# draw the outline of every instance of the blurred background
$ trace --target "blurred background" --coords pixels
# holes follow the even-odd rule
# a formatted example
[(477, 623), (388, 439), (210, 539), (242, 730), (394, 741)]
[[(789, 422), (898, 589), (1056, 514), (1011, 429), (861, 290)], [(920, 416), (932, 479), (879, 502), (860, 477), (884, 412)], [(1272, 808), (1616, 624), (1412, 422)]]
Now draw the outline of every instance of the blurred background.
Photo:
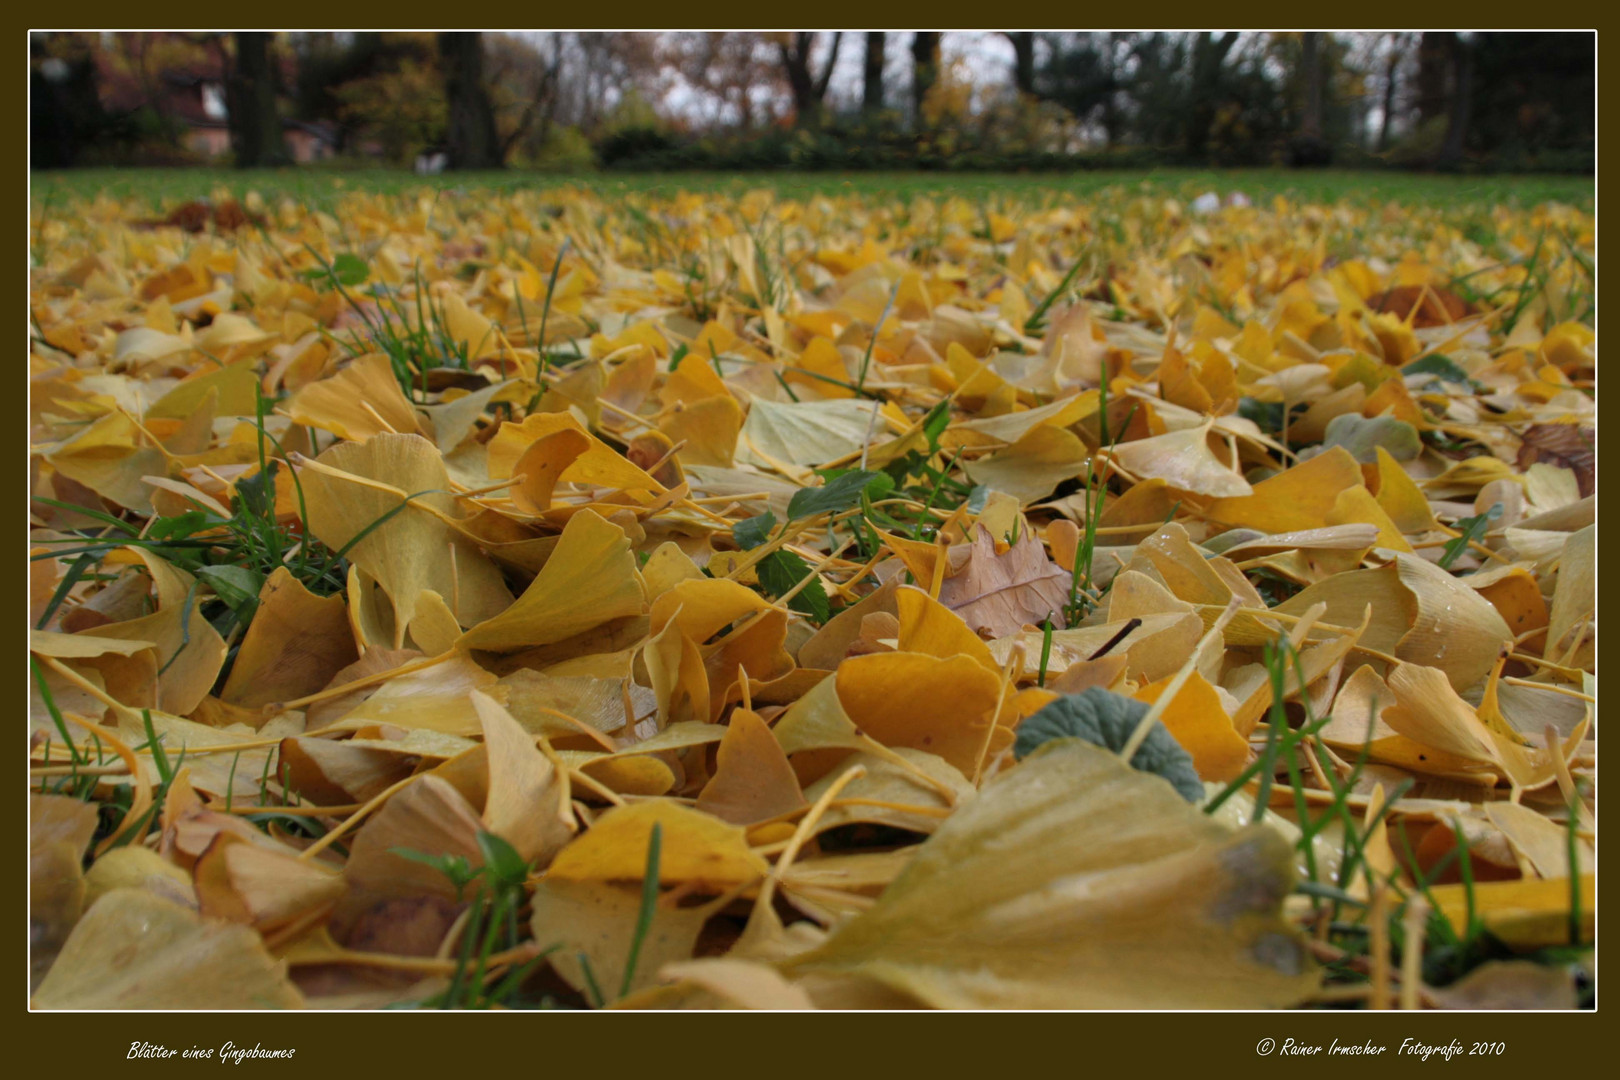
[(1084, 33), (906, 31), (902, 32), (143, 33), (51, 32), (31, 35), (31, 167), (178, 165), (444, 170), (513, 168), (554, 172), (767, 169), (1040, 171), (1116, 167), (1326, 166), (1486, 172), (1591, 172), (1595, 166), (1595, 34), (1502, 32)]

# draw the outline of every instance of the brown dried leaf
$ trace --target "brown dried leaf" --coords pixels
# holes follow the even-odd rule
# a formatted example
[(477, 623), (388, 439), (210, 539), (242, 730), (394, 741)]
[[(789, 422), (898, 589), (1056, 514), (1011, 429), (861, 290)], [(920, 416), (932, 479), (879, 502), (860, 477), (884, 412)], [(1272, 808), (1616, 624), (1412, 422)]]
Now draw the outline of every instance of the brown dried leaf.
[(941, 583), (939, 601), (962, 617), (975, 632), (987, 639), (1001, 637), (1051, 618), (1058, 629), (1065, 626), (1063, 610), (1068, 601), (1071, 573), (1052, 562), (1039, 540), (1027, 529), (1007, 552), (997, 555), (995, 539), (983, 525), (976, 526), (975, 540), (954, 572)]

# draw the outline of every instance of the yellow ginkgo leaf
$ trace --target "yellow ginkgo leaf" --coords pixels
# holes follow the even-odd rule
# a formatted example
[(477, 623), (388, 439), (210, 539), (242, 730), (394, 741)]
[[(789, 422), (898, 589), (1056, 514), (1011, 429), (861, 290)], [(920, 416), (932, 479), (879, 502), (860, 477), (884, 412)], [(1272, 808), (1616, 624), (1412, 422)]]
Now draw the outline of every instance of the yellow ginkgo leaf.
[[(1179, 744), (1190, 753), (1200, 777), (1206, 781), (1230, 781), (1238, 776), (1247, 762), (1249, 754), (1247, 741), (1239, 735), (1212, 685), (1194, 670), (1159, 718)], [(1153, 703), (1167, 690), (1171, 680), (1167, 679), (1144, 686), (1135, 696), (1137, 700)]]
[(204, 918), (183, 906), (139, 888), (121, 888), (105, 893), (81, 920), (31, 1001), (39, 1009), (278, 1009), (303, 1007), (303, 997), (287, 978), (285, 964), (272, 960), (257, 933), (246, 927)]
[(805, 798), (784, 752), (759, 715), (751, 710), (738, 708), (731, 713), (725, 735), (719, 745), (715, 773), (698, 797), (696, 808), (734, 824), (747, 825), (781, 816), (805, 805)]
[(388, 357), (380, 352), (357, 357), (331, 377), (304, 385), (288, 402), (288, 413), (296, 423), (328, 431), (352, 442), (362, 442), (380, 433), (410, 434), (419, 432), (417, 413), (401, 390)]
[(1159, 479), (1174, 490), (1226, 500), (1253, 496), (1255, 489), (1240, 475), (1217, 458), (1208, 445), (1211, 422), (1199, 427), (1187, 428), (1152, 437), (1119, 444), (1111, 451), (1112, 458), (1132, 476), (1142, 480)]
[(1080, 439), (1066, 429), (1049, 426), (1036, 426), (1006, 449), (967, 464), (963, 469), (972, 481), (1016, 496), (1025, 505), (1046, 497), (1061, 484), (1083, 474), (1089, 453)]
[(519, 598), (499, 614), (477, 621), (458, 642), (461, 648), (506, 652), (561, 641), (616, 619), (642, 614), (646, 609), (645, 595), (628, 539), (620, 528), (587, 509), (570, 517), (557, 546), (544, 568)]
[(1105, 749), (1077, 740), (1057, 740), (1010, 771), (999, 774), (937, 830), (873, 907), (835, 931), (825, 943), (777, 965), (790, 979), (815, 973), (862, 975), (913, 996), (923, 1004), (948, 1008), (1252, 1008), (1295, 1005), (1313, 992), (1319, 981), (1303, 942), (1281, 917), (1281, 903), (1293, 885), (1292, 855), (1285, 841), (1262, 828), (1229, 833), (1153, 778), (1138, 773)]
[(1354, 457), (1341, 447), (1334, 447), (1255, 485), (1251, 494), (1218, 499), (1210, 505), (1208, 512), (1212, 519), (1229, 525), (1253, 528), (1268, 533), (1279, 533), (1324, 527), (1341, 490), (1362, 482), (1361, 470)]
[[(715, 904), (696, 907), (656, 906), (646, 930), (638, 930), (642, 902), (640, 888), (596, 879), (565, 880), (552, 874), (538, 883), (531, 898), (533, 940), (542, 948), (556, 947), (548, 959), (557, 974), (594, 1004), (607, 1005), (620, 998), (634, 942), (640, 942), (628, 989), (636, 991), (655, 985), (664, 966), (691, 959), (704, 925), (714, 913)], [(599, 991), (605, 1000), (593, 999)]]
[(249, 925), (268, 937), (290, 924), (303, 923), (330, 908), (344, 892), (345, 883), (339, 872), (319, 862), (299, 859), (294, 849), (277, 850), (250, 842), (234, 834), (221, 831), (192, 867), (199, 911), (204, 916)]
[(978, 661), (987, 670), (998, 674), (1000, 669), (984, 641), (972, 631), (962, 617), (918, 588), (908, 586), (895, 591), (894, 598), (899, 624), (898, 650), (920, 653), (942, 659), (962, 655)]
[(908, 747), (937, 755), (965, 774), (974, 774), (990, 741), (1002, 692), (1001, 679), (976, 659), (961, 654), (946, 660), (920, 653), (895, 652), (853, 657), (839, 666), (835, 676), (838, 700), (857, 728), (889, 747)]
[(339, 442), (299, 470), (311, 531), (333, 551), (347, 549), (348, 560), (376, 580), (391, 601), (395, 618), (393, 648), (402, 647), (420, 593), (427, 588), (448, 599), (461, 625), (475, 625), (506, 609), (512, 602), (498, 569), (450, 524), (455, 504), (442, 457), (431, 442), (415, 434), (381, 434), (361, 443)]
[(608, 882), (641, 881), (646, 873), (648, 848), (654, 824), (660, 826), (659, 882), (670, 885), (682, 884), (711, 890), (714, 894), (755, 881), (768, 871), (767, 863), (749, 847), (744, 830), (705, 813), (668, 801), (647, 801), (608, 809), (587, 831), (564, 848), (549, 867), (548, 880), (576, 882)]
[(220, 694), (222, 700), (238, 706), (253, 707), (300, 698), (323, 689), (340, 669), (359, 659), (341, 596), (316, 597), (284, 567), (278, 567), (264, 582), (254, 616), (240, 643), (230, 674)]
[(577, 826), (571, 809), (568, 773), (556, 758), (540, 751), (535, 740), (506, 710), (484, 693), (475, 692), (470, 699), (481, 723), (488, 770), (487, 795), (481, 819), (487, 829), (508, 842), (526, 860), (544, 868), (573, 835)]

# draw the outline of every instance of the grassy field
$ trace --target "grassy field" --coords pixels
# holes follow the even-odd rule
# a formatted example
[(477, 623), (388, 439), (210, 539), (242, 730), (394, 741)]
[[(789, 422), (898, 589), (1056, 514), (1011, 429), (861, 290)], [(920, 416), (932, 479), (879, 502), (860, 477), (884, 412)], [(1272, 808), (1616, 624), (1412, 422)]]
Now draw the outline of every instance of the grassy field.
[(1593, 178), (1569, 175), (1448, 176), (1387, 171), (1247, 169), (1219, 171), (1184, 169), (1086, 171), (1074, 173), (998, 174), (784, 172), (776, 173), (547, 174), (515, 170), (420, 177), (400, 170), (289, 169), (248, 173), (227, 169), (97, 169), (33, 174), (31, 195), (37, 204), (97, 196), (141, 200), (156, 207), (226, 191), (284, 194), (319, 204), (344, 191), (367, 190), (389, 193), (424, 188), (490, 189), (586, 187), (600, 194), (671, 194), (679, 191), (738, 192), (767, 186), (788, 197), (842, 194), (897, 198), (942, 195), (1048, 198), (1054, 194), (1081, 197), (1112, 187), (1138, 187), (1141, 191), (1191, 198), (1209, 189), (1223, 195), (1238, 190), (1255, 199), (1281, 195), (1300, 202), (1383, 202), (1448, 207), (1504, 204), (1523, 208), (1554, 200), (1590, 211), (1596, 190)]
[[(73, 172), (34, 177), (29, 272), (31, 1005), (37, 1009), (782, 1007), (1573, 1008), (1595, 1002), (1595, 220), (1585, 179), (1266, 170), (989, 174), (577, 175), (198, 170)], [(154, 226), (184, 200), (254, 193), (255, 227), (196, 207)], [(1187, 209), (1202, 193), (1243, 191), (1254, 205), (1205, 215)]]

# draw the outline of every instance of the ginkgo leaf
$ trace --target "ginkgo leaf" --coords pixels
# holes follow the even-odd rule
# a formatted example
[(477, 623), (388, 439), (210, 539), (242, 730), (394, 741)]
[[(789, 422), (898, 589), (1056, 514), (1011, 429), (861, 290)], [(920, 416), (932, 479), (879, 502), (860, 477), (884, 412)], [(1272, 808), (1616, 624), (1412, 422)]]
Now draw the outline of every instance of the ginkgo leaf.
[(570, 517), (556, 549), (538, 576), (515, 602), (499, 613), (478, 621), (459, 641), (460, 647), (505, 652), (561, 641), (617, 618), (641, 614), (647, 606), (629, 541), (622, 530), (588, 509)]
[(1111, 457), (1128, 472), (1141, 479), (1162, 479), (1170, 489), (1219, 498), (1248, 497), (1255, 491), (1243, 477), (1222, 463), (1209, 448), (1208, 441), (1211, 424), (1200, 427), (1184, 429), (1149, 438), (1118, 444), (1111, 452)]
[(88, 898), (82, 859), (94, 833), (98, 815), (94, 806), (78, 799), (52, 795), (31, 795), (29, 805), (29, 904), (31, 985), (37, 987), (40, 978), (48, 971), (84, 909)]
[(453, 517), (454, 503), (443, 461), (432, 443), (414, 434), (381, 434), (363, 443), (341, 442), (321, 454), (314, 464), (324, 467), (300, 470), (311, 530), (332, 550), (348, 549), (348, 560), (376, 580), (389, 597), (395, 613), (393, 648), (401, 648), (421, 590), (429, 589), (450, 600), (459, 622), (470, 627), (510, 607), (512, 601), (498, 570), (445, 519)]
[(869, 430), (879, 436), (886, 431), (879, 404), (863, 399), (841, 399), (826, 401), (780, 403), (763, 400), (754, 400), (739, 436), (736, 460), (740, 465), (771, 466), (777, 463), (802, 466), (819, 465), (858, 453), (867, 442)]
[(1588, 526), (1570, 535), (1560, 556), (1560, 569), (1549, 616), (1545, 653), (1568, 658), (1563, 663), (1591, 668), (1592, 646), (1573, 639), (1576, 628), (1585, 620), (1590, 620), (1591, 630), (1582, 633), (1595, 634), (1596, 556), (1595, 526)]
[[(947, 177), (929, 197), (767, 183), (733, 191), (491, 186), (471, 176), (437, 193), (312, 176), (310, 191), (267, 175), (256, 191), (151, 210), (128, 184), (89, 196), (42, 175), (32, 213), (28, 345), (30, 980), (45, 1005), (669, 1008), (1241, 1008), (1394, 998), (1416, 1006), (1571, 1004), (1590, 996), (1597, 793), (1595, 216), (1573, 181), (1538, 183), (1536, 199), (1467, 207), (1424, 180), (1387, 199), (1284, 191), (1258, 174), (1221, 197), (1173, 177), (1091, 185), (1081, 201), (1020, 181), (981, 199)], [(1477, 966), (1480, 936), (1565, 964), (1556, 982), (1514, 964)], [(1310, 958), (1369, 955), (1370, 982), (1340, 962), (1323, 994)], [(1439, 909), (1415, 936), (1402, 927), (1416, 896)], [(1405, 961), (1450, 985), (1395, 977)]]
[(712, 905), (697, 907), (656, 906), (646, 931), (637, 934), (641, 903), (641, 889), (599, 880), (573, 880), (548, 877), (538, 884), (531, 900), (533, 938), (542, 948), (555, 949), (548, 961), (562, 979), (581, 993), (590, 994), (594, 983), (610, 1003), (619, 996), (634, 941), (641, 941), (636, 953), (637, 964), (629, 985), (632, 992), (655, 984), (662, 967), (692, 958), (703, 927), (713, 913)]
[(824, 944), (779, 965), (789, 977), (816, 972), (862, 974), (938, 1007), (1108, 1008), (1271, 1007), (1295, 1004), (1313, 992), (1319, 978), (1300, 939), (1281, 918), (1280, 904), (1292, 886), (1293, 872), (1287, 844), (1261, 829), (1229, 834), (1162, 784), (1129, 768), (1114, 754), (1078, 740), (1062, 740), (992, 781), (933, 834), (874, 907), (841, 927)]
[(130, 415), (120, 410), (107, 414), (46, 451), (43, 457), (61, 474), (125, 508), (148, 514), (152, 510), (150, 488), (141, 481), (147, 475), (168, 475), (170, 458), (162, 446), (155, 446)]
[(299, 859), (293, 850), (278, 851), (246, 841), (232, 833), (220, 832), (198, 858), (192, 870), (200, 913), (205, 916), (250, 925), (265, 935), (331, 907), (344, 893), (345, 884), (340, 872), (317, 862)]
[(384, 433), (405, 434), (419, 433), (419, 421), (414, 408), (401, 391), (387, 356), (381, 353), (372, 353), (355, 359), (332, 376), (306, 385), (288, 403), (288, 413), (297, 423), (329, 431), (351, 442), (363, 442), (375, 435)]
[(488, 771), (487, 794), (481, 818), (486, 828), (512, 845), (520, 857), (543, 868), (572, 837), (577, 827), (571, 810), (568, 773), (555, 757), (538, 750), (534, 740), (503, 707), (483, 693), (474, 692), (470, 699), (481, 724)]
[(367, 927), (364, 922), (404, 911), (388, 906), (396, 900), (435, 898), (452, 911), (465, 899), (439, 869), (399, 853), (400, 849), (431, 857), (443, 855), (465, 858), (473, 870), (483, 866), (483, 855), (476, 839), (482, 826), (477, 812), (449, 782), (438, 776), (426, 775), (393, 794), (356, 834), (342, 875), (348, 888), (330, 920), (337, 939), (348, 942), (351, 931), (377, 932), (375, 925)]
[(805, 798), (784, 752), (758, 714), (749, 709), (738, 709), (732, 712), (725, 735), (719, 745), (715, 773), (698, 797), (697, 808), (729, 822), (746, 825), (780, 816), (805, 805)]
[(1025, 504), (1044, 498), (1062, 483), (1082, 474), (1088, 455), (1085, 445), (1069, 431), (1052, 426), (1037, 426), (1006, 449), (964, 465), (964, 472), (976, 483), (1015, 495)]
[(221, 699), (247, 708), (294, 699), (323, 689), (337, 672), (358, 658), (341, 597), (317, 597), (283, 566), (270, 573), (260, 592), (253, 619), (241, 641), (230, 673), (221, 692)]
[(551, 866), (548, 876), (561, 881), (641, 881), (646, 871), (646, 852), (654, 823), (660, 826), (661, 836), (659, 879), (662, 884), (687, 884), (721, 892), (729, 887), (754, 881), (768, 870), (764, 860), (749, 848), (744, 830), (702, 812), (673, 803), (653, 801), (616, 807), (603, 814), (592, 827), (562, 850)]
[(388, 724), (399, 728), (429, 730), (451, 735), (469, 736), (480, 732), (480, 722), (473, 705), (472, 694), (495, 687), (497, 677), (463, 656), (454, 656), (433, 666), (404, 673), (386, 681), (378, 689), (345, 713), (335, 725), (351, 730), (378, 724)]
[(1361, 482), (1362, 476), (1356, 460), (1342, 448), (1335, 447), (1255, 485), (1250, 494), (1221, 498), (1210, 505), (1208, 512), (1213, 519), (1229, 525), (1251, 527), (1267, 533), (1279, 533), (1324, 527), (1340, 491)]
[(853, 753), (805, 790), (805, 797), (814, 801), (843, 779), (845, 773), (860, 767), (865, 774), (841, 785), (838, 796), (814, 825), (816, 834), (854, 823), (876, 824), (923, 834), (935, 832), (957, 803), (972, 796), (974, 789), (963, 773), (937, 754), (900, 746), (896, 751), (900, 762), (863, 752)]
[(184, 418), (200, 406), (212, 391), (216, 396), (215, 410), (219, 415), (234, 416), (253, 415), (255, 407), (256, 365), (252, 360), (241, 360), (185, 380), (150, 406), (143, 417), (148, 421), (160, 418)]
[(258, 935), (248, 928), (201, 917), (185, 907), (141, 889), (115, 889), (103, 896), (82, 918), (32, 1000), (33, 1007), (43, 1009), (274, 1009), (303, 1007), (303, 997), (287, 978), (285, 964), (271, 959)]
[(853, 657), (839, 666), (834, 679), (838, 698), (846, 714), (859, 730), (890, 747), (908, 747), (936, 754), (964, 773), (972, 775), (990, 743), (1002, 694), (1001, 679), (975, 660), (964, 655), (943, 659), (916, 653), (895, 652)]

